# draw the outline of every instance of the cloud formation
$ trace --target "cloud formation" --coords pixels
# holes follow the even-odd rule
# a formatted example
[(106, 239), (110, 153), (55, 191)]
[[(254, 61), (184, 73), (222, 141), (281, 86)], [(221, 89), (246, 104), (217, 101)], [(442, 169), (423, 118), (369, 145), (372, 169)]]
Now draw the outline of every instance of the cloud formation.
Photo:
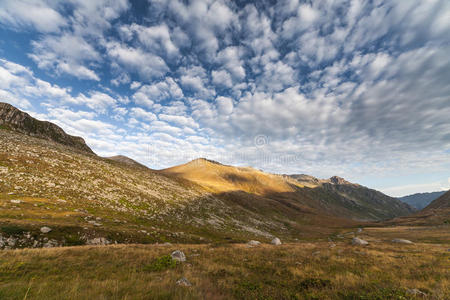
[[(19, 64), (14, 55), (4, 51), (0, 66), (0, 95), (4, 100), (42, 116), (51, 118), (72, 132), (87, 136), (95, 149), (103, 154), (127, 154), (156, 168), (165, 167), (200, 156), (207, 156), (227, 163), (246, 164), (280, 173), (309, 173), (319, 176), (341, 175), (356, 180), (375, 174), (391, 177), (393, 172), (400, 174), (450, 171), (450, 35), (450, 3), (444, 0), (424, 1), (353, 0), (333, 1), (324, 0), (306, 1), (295, 0), (244, 2), (221, 0), (162, 1), (150, 0), (138, 8), (128, 1), (93, 1), (71, 0), (64, 5), (57, 1), (3, 1), (0, 5), (0, 26), (20, 42), (22, 33), (31, 31), (35, 33), (23, 48), (23, 56), (32, 60)], [(264, 143), (256, 145), (255, 139)]]

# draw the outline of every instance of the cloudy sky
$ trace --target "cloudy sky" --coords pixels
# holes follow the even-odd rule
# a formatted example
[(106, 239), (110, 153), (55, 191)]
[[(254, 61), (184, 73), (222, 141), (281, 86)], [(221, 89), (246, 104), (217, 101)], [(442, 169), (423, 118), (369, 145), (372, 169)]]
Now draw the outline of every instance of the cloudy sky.
[(57, 123), (69, 133), (82, 136), (98, 155), (124, 154), (155, 168), (164, 168), (200, 157), (206, 157), (230, 164), (251, 166), (275, 173), (304, 173), (323, 178), (337, 175), (396, 196), (416, 192), (450, 189), (450, 2), (446, 0), (371, 1), (357, 0), (274, 1), (182, 0), (96, 0), (0, 0), (0, 101), (8, 102), (39, 118)]

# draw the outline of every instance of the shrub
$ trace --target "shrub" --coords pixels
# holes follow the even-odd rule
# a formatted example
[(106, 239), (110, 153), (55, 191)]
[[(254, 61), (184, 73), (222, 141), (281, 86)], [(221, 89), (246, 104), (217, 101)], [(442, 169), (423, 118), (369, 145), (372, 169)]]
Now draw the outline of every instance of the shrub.
[(172, 269), (176, 267), (177, 263), (170, 255), (165, 255), (155, 259), (152, 263), (144, 267), (144, 270), (149, 271), (156, 271), (154, 272), (170, 269)]

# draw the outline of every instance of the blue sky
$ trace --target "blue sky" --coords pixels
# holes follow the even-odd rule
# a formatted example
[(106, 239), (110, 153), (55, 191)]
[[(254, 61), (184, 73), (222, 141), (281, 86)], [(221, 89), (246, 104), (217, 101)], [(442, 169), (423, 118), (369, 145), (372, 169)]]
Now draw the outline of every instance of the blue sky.
[(450, 2), (445, 0), (371, 1), (356, 0), (278, 1), (179, 1), (77, 0), (61, 1), (1, 0), (0, 8), (0, 101), (9, 102), (38, 118), (55, 122), (71, 134), (83, 136), (94, 151), (103, 156), (122, 154), (129, 156), (153, 168), (164, 168), (203, 156), (233, 165), (246, 165), (277, 173), (304, 173), (323, 178), (337, 175), (396, 196), (417, 192), (450, 189)]

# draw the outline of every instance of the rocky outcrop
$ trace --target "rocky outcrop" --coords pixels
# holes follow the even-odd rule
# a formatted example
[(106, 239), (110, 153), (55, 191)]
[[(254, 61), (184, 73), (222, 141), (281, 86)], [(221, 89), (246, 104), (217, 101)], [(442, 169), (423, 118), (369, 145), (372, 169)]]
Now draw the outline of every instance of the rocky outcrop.
[(58, 126), (50, 122), (37, 120), (26, 113), (7, 103), (0, 102), (0, 127), (18, 132), (31, 136), (56, 142), (90, 154), (95, 154), (86, 144), (83, 138), (75, 136), (72, 136), (64, 132), (64, 130)]

